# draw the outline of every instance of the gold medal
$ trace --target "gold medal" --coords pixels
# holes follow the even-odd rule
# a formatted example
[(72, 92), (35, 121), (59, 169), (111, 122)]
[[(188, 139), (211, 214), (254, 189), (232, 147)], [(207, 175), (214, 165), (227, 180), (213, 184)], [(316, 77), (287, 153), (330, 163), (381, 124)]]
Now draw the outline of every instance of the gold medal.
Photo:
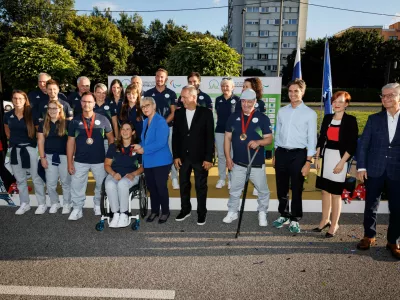
[(240, 136), (240, 140), (245, 141), (247, 139), (247, 135), (244, 133), (243, 132)]
[(93, 143), (94, 142), (92, 138), (87, 138), (86, 142), (88, 145), (92, 145)]

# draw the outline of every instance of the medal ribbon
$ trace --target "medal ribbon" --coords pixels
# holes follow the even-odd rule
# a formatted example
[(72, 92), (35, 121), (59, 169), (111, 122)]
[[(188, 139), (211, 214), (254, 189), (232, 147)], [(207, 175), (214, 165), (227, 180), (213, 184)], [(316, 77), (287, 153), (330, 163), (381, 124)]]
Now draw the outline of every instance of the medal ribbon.
[(254, 109), (249, 116), (247, 121), (245, 125), (244, 122), (244, 115), (242, 110), (241, 115), (241, 122), (242, 130), (242, 134), (245, 134), (247, 130), (253, 115), (255, 111)]
[[(131, 145), (130, 147), (129, 156), (132, 156), (133, 155), (134, 147)], [(125, 150), (124, 147), (121, 147), (121, 151), (123, 155), (125, 154)]]
[(85, 119), (82, 114), (82, 116), (83, 124), (88, 138), (91, 138), (92, 136), (94, 126), (95, 118), (95, 114), (94, 112), (90, 123), (90, 129), (88, 129), (88, 127), (87, 123)]

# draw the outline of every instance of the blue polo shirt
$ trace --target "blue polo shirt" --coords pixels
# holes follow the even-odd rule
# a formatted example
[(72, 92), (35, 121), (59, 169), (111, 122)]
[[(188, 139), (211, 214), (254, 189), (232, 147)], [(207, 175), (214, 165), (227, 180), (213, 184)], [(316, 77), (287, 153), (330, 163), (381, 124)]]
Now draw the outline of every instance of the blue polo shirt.
[[(111, 125), (107, 118), (100, 114), (95, 114), (95, 118), (94, 127), (92, 134), (92, 139), (95, 141), (90, 145), (86, 144), (87, 136), (83, 122), (81, 113), (70, 122), (68, 132), (68, 136), (75, 137), (76, 146), (75, 157), (75, 161), (81, 163), (94, 164), (103, 163), (105, 158), (104, 137), (106, 134), (112, 131)], [(92, 118), (84, 118), (88, 126), (88, 130), (90, 130), (90, 124)]]
[(119, 173), (123, 178), (127, 174), (136, 171), (141, 163), (141, 155), (134, 153), (136, 152), (130, 153), (131, 149), (131, 146), (123, 147), (124, 153), (122, 151), (118, 151), (114, 143), (110, 144), (107, 152), (106, 157), (113, 160), (111, 165), (112, 171)]
[[(257, 100), (257, 104), (256, 102), (254, 109), (255, 107), (255, 110), (261, 112), (261, 113), (265, 113), (266, 111), (265, 102), (262, 100)], [(236, 112), (240, 112), (242, 110), (240, 101), (238, 101), (236, 108)]]
[(217, 119), (215, 131), (217, 133), (225, 133), (226, 125), (226, 123), (230, 115), (235, 111), (237, 103), (241, 102), (240, 101), (240, 98), (235, 95), (233, 93), (229, 99), (225, 99), (224, 95), (222, 95), (216, 98), (215, 103), (215, 110), (217, 115)]
[[(58, 134), (58, 126), (60, 122), (56, 121), (55, 123), (51, 122), (50, 123), (50, 128), (49, 133), (47, 137), (45, 137), (45, 149), (44, 149), (46, 154), (53, 154), (66, 155), (66, 148), (68, 137), (68, 128), (70, 121), (66, 119), (66, 125), (64, 135), (60, 137)], [(38, 130), (39, 133), (43, 133), (43, 128), (44, 122), (40, 122)]]
[[(170, 114), (171, 112), (171, 106), (176, 106), (177, 98), (177, 96), (175, 92), (168, 88), (167, 88), (162, 92), (160, 93), (155, 87), (153, 88), (148, 90), (144, 93), (144, 97), (153, 97), (156, 103), (157, 114), (158, 113), (166, 119)], [(168, 124), (170, 128), (172, 125), (172, 121)]]
[[(263, 135), (270, 134), (272, 133), (271, 128), (271, 124), (269, 118), (264, 114), (258, 111), (255, 111), (246, 132), (248, 138), (244, 141), (239, 140), (242, 133), (241, 112), (236, 112), (231, 115), (228, 120), (226, 126), (226, 132), (232, 132), (233, 163), (241, 165), (240, 164), (248, 165), (249, 162), (248, 157), (247, 147), (248, 143), (252, 140), (259, 140), (263, 139)], [(265, 164), (265, 151), (262, 149), (260, 149), (257, 154), (252, 164), (260, 166)], [(247, 121), (249, 116), (244, 116), (244, 125)], [(250, 149), (251, 158), (255, 151), (252, 149)]]
[[(200, 90), (197, 96), (197, 105), (203, 107), (205, 107), (211, 109), (213, 108), (212, 104), (212, 100), (210, 96)], [(179, 108), (184, 107), (183, 103), (180, 96), (179, 96), (177, 104), (177, 108)]]
[[(15, 110), (13, 109), (10, 111), (5, 113), (4, 116), (4, 124), (9, 126), (10, 132), (10, 138), (9, 140), (10, 146), (14, 146), (20, 144), (31, 144), (32, 147), (36, 147), (37, 143), (36, 138), (32, 139), (28, 136), (28, 132), (24, 117), (19, 120), (15, 114)], [(38, 125), (36, 124), (34, 123), (34, 125)]]
[[(94, 111), (96, 114), (100, 114), (106, 117), (112, 126), (112, 117), (117, 115), (117, 107), (115, 102), (113, 101), (106, 100), (100, 107), (96, 102), (94, 109)], [(104, 140), (105, 139), (108, 137), (104, 136)]]
[(145, 117), (143, 114), (142, 117), (140, 121), (137, 120), (137, 113), (136, 106), (132, 108), (128, 107), (128, 111), (127, 116), (128, 116), (127, 120), (122, 120), (120, 116), (121, 114), (122, 105), (122, 101), (120, 101), (117, 108), (118, 114), (118, 118), (119, 124), (122, 124), (122, 122), (127, 121), (131, 122), (134, 125), (137, 138), (137, 139), (139, 143), (141, 139), (141, 135), (143, 128), (143, 120)]
[[(40, 90), (36, 90), (29, 92), (28, 96), (29, 102), (30, 100), (30, 105), (35, 113), (35, 115), (38, 111), (38, 108), (40, 103), (44, 103), (47, 104), (49, 100), (49, 98), (47, 94), (45, 94), (39, 89)], [(67, 97), (62, 93), (58, 93), (58, 99), (68, 102)]]
[(73, 92), (68, 96), (68, 100), (67, 101), (72, 109), (73, 109), (74, 115), (76, 116), (82, 113), (81, 97), (79, 93), (80, 92)]
[[(47, 113), (48, 106), (48, 102), (43, 101), (39, 103), (36, 113), (36, 117), (35, 118), (40, 122), (44, 120)], [(63, 109), (65, 117), (65, 118), (69, 118), (73, 117), (73, 111), (69, 104), (65, 101), (60, 99), (57, 100), (63, 105)]]

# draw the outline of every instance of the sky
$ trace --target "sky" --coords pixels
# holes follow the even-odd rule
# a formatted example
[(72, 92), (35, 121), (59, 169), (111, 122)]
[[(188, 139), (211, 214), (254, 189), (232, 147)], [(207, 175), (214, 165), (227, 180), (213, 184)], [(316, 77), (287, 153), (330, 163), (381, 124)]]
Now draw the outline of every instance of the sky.
[[(308, 13), (307, 38), (321, 38), (327, 35), (330, 36), (342, 30), (352, 26), (361, 25), (389, 25), (400, 20), (400, 0), (383, 0), (379, 1), (373, 0), (309, 0), (309, 4), (315, 4), (384, 14), (393, 15), (398, 15), (398, 17), (386, 16), (378, 16), (367, 14), (330, 9), (310, 5)], [(172, 0), (168, 1), (162, 0), (91, 0), (75, 0), (75, 9), (91, 10), (95, 6), (103, 9), (108, 7), (113, 11), (121, 10), (128, 11), (150, 11), (162, 9), (173, 9), (227, 6), (229, 0)], [(164, 23), (169, 19), (173, 19), (177, 25), (187, 25), (189, 31), (196, 31), (205, 32), (207, 30), (216, 35), (220, 35), (222, 27), (227, 24), (228, 14), (228, 8), (214, 8), (216, 9), (177, 12), (139, 12), (147, 26), (151, 21), (158, 18)], [(113, 16), (117, 17), (119, 13), (114, 13)]]

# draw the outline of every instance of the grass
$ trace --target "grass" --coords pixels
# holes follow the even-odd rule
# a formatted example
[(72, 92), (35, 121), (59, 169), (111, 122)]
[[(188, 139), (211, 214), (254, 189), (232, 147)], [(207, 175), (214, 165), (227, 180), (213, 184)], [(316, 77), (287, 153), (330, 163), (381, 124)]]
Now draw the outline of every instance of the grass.
[[(358, 126), (359, 130), (359, 135), (361, 135), (367, 122), (368, 116), (377, 112), (365, 111), (349, 111), (345, 113), (347, 113), (356, 117), (357, 119)], [(318, 128), (319, 128), (322, 121), (321, 116), (323, 119), (323, 112), (322, 114), (319, 110), (317, 113), (318, 117)]]

